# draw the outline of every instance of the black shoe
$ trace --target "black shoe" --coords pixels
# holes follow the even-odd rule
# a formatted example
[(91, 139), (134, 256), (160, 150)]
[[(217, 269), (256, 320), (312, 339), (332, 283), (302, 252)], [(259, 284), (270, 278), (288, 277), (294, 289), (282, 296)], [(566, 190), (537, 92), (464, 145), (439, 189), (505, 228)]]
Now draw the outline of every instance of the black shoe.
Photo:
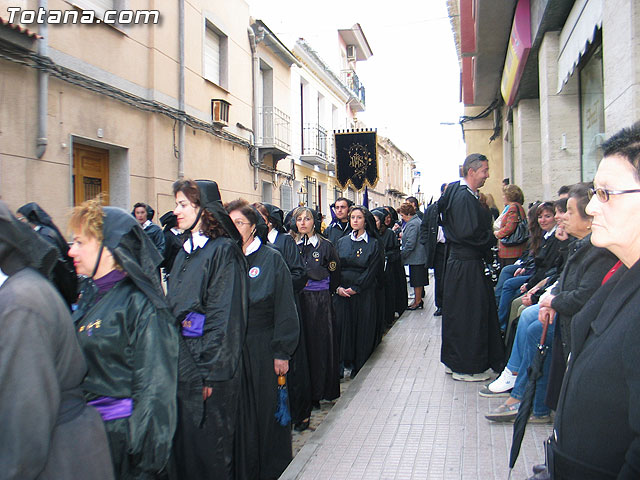
[(442, 316), (442, 309), (439, 307), (437, 307), (433, 315), (436, 316)]
[(309, 428), (310, 420), (310, 418), (307, 418), (307, 419), (297, 423), (294, 426), (294, 430), (298, 432), (301, 432)]
[(407, 310), (414, 311), (412, 310), (423, 309), (424, 307), (424, 302), (422, 301), (417, 305), (413, 306), (409, 306), (408, 305)]
[(321, 407), (319, 401), (317, 402), (312, 402), (312, 408), (315, 409), (320, 409)]

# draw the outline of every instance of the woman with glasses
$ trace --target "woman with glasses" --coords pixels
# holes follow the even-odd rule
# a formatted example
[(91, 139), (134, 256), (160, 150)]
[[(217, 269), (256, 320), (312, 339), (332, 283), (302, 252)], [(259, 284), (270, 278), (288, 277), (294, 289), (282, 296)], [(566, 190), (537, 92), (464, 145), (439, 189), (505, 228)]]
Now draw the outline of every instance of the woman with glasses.
[(174, 448), (177, 478), (185, 479), (234, 478), (234, 439), (241, 379), (241, 355), (246, 333), (248, 290), (245, 259), (240, 246), (241, 236), (222, 205), (217, 183), (206, 180), (178, 180), (173, 184), (178, 228), (185, 231), (187, 238), (175, 259), (168, 283), (168, 299), (174, 315), (181, 327), (178, 396), (178, 426), (174, 442)]
[(242, 247), (248, 266), (249, 301), (246, 340), (243, 350), (242, 384), (238, 415), (238, 430), (236, 436), (236, 479), (275, 479), (279, 477), (292, 459), (291, 423), (276, 419), (279, 398), (278, 377), (283, 377), (288, 373), (290, 360), (298, 344), (299, 332), (299, 321), (295, 305), (291, 276), (282, 256), (274, 249), (266, 245), (267, 227), (260, 214), (243, 199), (238, 199), (224, 205), (242, 238)]
[(603, 157), (594, 180), (594, 191), (586, 209), (593, 218), (591, 242), (599, 247), (605, 248), (619, 258), (621, 265), (573, 319), (571, 355), (561, 392), (555, 420), (554, 431), (548, 449), (553, 461), (550, 473), (552, 478), (573, 479), (596, 478), (600, 479), (613, 478), (623, 479), (640, 478), (640, 376), (638, 368), (640, 364), (640, 239), (640, 223), (637, 219), (640, 211), (640, 122), (613, 135), (602, 145)]
[(376, 286), (381, 274), (382, 268), (383, 251), (378, 242), (374, 218), (364, 206), (352, 206), (349, 212), (349, 218), (351, 233), (338, 241), (336, 249), (340, 260), (341, 271), (339, 285), (336, 290), (335, 303), (336, 316), (341, 329), (341, 358), (344, 365), (351, 368), (351, 378), (355, 377), (373, 351), (375, 339), (376, 315)]

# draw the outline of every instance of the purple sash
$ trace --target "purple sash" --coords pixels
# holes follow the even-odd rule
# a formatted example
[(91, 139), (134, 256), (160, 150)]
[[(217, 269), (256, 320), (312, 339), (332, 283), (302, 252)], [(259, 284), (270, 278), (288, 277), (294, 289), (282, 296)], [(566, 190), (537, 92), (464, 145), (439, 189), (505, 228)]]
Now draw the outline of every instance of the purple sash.
[(328, 290), (330, 285), (330, 278), (326, 277), (325, 279), (321, 280), (309, 280), (303, 290), (310, 291), (317, 291)]
[(88, 402), (86, 402), (96, 408), (104, 421), (114, 420), (131, 416), (133, 409), (133, 400), (130, 398), (100, 397), (96, 399)]
[(185, 337), (200, 337), (203, 335), (203, 331), (205, 319), (205, 315), (195, 312), (190, 312), (185, 318), (182, 322), (182, 335)]

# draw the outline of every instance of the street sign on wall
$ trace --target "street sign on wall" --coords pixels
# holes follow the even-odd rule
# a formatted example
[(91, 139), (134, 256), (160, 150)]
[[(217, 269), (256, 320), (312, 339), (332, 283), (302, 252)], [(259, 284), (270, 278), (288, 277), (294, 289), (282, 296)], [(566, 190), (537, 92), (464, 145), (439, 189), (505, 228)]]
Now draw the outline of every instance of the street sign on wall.
[(531, 29), (530, 0), (519, 0), (515, 12), (501, 83), (501, 93), (506, 104), (510, 106), (513, 105), (519, 85), (531, 47)]

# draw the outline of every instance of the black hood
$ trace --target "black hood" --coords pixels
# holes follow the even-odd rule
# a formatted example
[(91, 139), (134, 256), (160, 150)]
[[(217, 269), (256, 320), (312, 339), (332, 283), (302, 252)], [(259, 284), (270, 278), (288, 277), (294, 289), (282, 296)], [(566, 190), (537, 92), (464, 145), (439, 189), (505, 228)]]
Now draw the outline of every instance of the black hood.
[(216, 182), (209, 180), (196, 180), (195, 182), (198, 186), (199, 190), (201, 207), (209, 211), (223, 228), (232, 240), (234, 240), (239, 247), (242, 248), (242, 238), (240, 234), (229, 216), (222, 203), (218, 186)]
[(24, 216), (30, 223), (41, 228), (46, 227), (43, 232), (55, 242), (62, 256), (66, 257), (69, 249), (68, 245), (64, 237), (51, 218), (36, 202), (31, 202), (24, 205), (17, 210), (17, 212)]
[(136, 220), (124, 210), (120, 208), (104, 206), (103, 210), (104, 214), (103, 229), (103, 245), (108, 248), (117, 262), (141, 291), (158, 307), (166, 308), (163, 291), (160, 284), (159, 267), (163, 260), (150, 238), (142, 229)]
[(380, 220), (381, 226), (384, 225), (386, 229), (388, 227), (385, 225), (385, 221), (386, 217), (390, 216), (389, 212), (383, 208), (377, 208), (373, 210), (372, 209), (371, 214), (378, 218)]
[(162, 225), (165, 231), (177, 227), (177, 218), (173, 212), (174, 211), (169, 211), (160, 217), (161, 226)]
[(278, 207), (274, 205), (267, 203), (263, 203), (268, 213), (268, 220), (278, 232), (282, 233), (286, 233), (284, 226), (284, 212)]
[(11, 275), (26, 267), (34, 268), (49, 279), (53, 269), (58, 259), (59, 252), (54, 245), (48, 242), (39, 235), (28, 225), (18, 220), (11, 213), (8, 207), (4, 202), (0, 201), (0, 268), (7, 275)]
[(252, 206), (251, 208), (255, 211), (257, 218), (257, 223), (255, 226), (255, 236), (259, 238), (263, 244), (267, 244), (268, 240), (268, 234), (269, 230), (268, 226), (260, 212), (256, 208)]
[[(147, 220), (151, 221), (153, 219), (155, 212), (148, 204), (143, 204), (147, 212)], [(135, 208), (131, 210), (131, 214), (135, 219)]]

